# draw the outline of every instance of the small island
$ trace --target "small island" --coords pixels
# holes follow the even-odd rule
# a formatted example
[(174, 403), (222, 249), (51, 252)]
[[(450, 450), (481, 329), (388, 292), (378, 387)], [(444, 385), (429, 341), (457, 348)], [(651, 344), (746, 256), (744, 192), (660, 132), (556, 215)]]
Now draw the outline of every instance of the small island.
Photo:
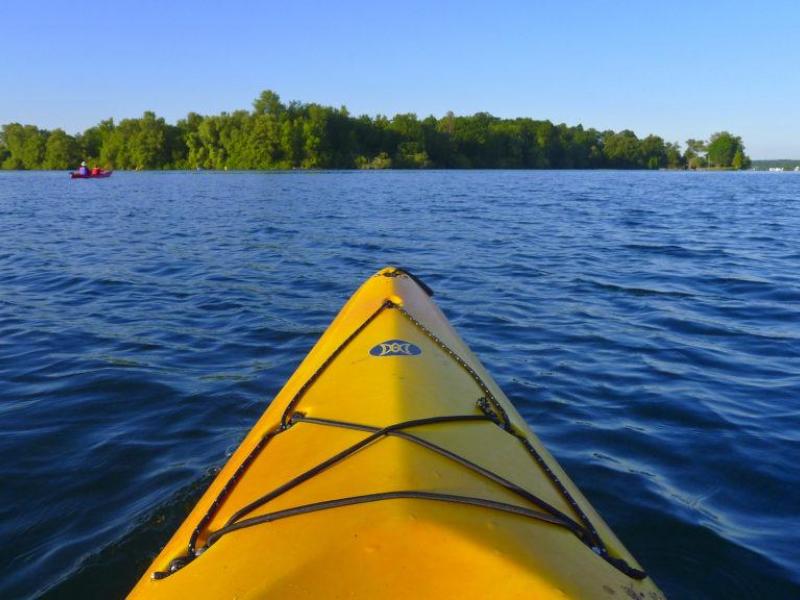
[(61, 129), (43, 130), (34, 125), (4, 124), (0, 130), (0, 165), (4, 169), (21, 170), (40, 169), (63, 170), (73, 168), (83, 160), (112, 169), (135, 170), (174, 169), (264, 170), (283, 169), (473, 169), (745, 169), (751, 166), (741, 138), (725, 131), (716, 133), (707, 141), (688, 139), (685, 149), (654, 134), (640, 139), (632, 130), (605, 131), (527, 118), (500, 118), (484, 112), (461, 117), (449, 112), (441, 118), (430, 116), (420, 120), (413, 112), (388, 116), (352, 116), (347, 109), (297, 102), (283, 103), (275, 92), (266, 90), (254, 101), (252, 111), (240, 110), (207, 116), (191, 113), (173, 125), (149, 111), (140, 118), (108, 119), (74, 136)]

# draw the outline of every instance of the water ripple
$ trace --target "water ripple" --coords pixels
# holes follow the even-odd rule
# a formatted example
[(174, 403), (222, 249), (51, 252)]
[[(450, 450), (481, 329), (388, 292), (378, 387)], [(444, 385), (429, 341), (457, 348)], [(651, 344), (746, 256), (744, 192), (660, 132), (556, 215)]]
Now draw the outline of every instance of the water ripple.
[(800, 504), (800, 320), (800, 177), (751, 173), (439, 172), (323, 173), (119, 173), (109, 180), (72, 182), (60, 173), (0, 173), (0, 456), (0, 597), (123, 597), (353, 290), (369, 273), (386, 264), (404, 264), (435, 288), (439, 304), (544, 441), (669, 596), (676, 598), (800, 598), (797, 509)]

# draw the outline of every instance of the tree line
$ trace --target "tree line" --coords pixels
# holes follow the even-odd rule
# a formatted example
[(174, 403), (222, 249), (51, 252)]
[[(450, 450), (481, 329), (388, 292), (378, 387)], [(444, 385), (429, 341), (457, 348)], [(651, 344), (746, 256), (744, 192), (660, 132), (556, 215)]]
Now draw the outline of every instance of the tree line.
[(740, 137), (724, 132), (715, 133), (708, 141), (690, 139), (682, 152), (679, 145), (652, 134), (640, 139), (632, 130), (605, 131), (526, 118), (503, 119), (484, 112), (459, 117), (450, 112), (440, 118), (431, 116), (421, 119), (411, 112), (393, 116), (352, 116), (347, 109), (293, 101), (285, 105), (273, 91), (264, 91), (254, 103), (251, 111), (240, 110), (207, 116), (191, 113), (173, 125), (148, 110), (140, 119), (106, 120), (74, 136), (60, 129), (46, 130), (13, 122), (0, 127), (0, 165), (4, 169), (71, 169), (83, 160), (111, 169), (260, 169), (331, 168), (335, 169), (434, 168), (620, 169), (747, 168), (750, 163)]

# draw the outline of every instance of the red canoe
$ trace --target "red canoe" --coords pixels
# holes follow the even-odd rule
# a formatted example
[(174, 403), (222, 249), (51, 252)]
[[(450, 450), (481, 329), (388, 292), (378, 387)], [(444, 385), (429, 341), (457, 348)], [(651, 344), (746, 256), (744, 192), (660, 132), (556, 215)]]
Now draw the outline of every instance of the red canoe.
[(97, 174), (93, 174), (89, 173), (84, 175), (77, 172), (71, 172), (69, 176), (73, 179), (77, 178), (81, 179), (96, 178), (103, 178), (110, 177), (113, 171), (103, 171)]

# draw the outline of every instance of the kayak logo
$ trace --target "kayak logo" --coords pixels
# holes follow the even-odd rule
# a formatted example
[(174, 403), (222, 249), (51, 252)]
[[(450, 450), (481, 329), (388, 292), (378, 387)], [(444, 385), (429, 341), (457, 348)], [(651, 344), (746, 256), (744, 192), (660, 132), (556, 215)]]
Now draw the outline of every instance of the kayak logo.
[(389, 356), (413, 356), (421, 354), (421, 349), (416, 345), (404, 340), (396, 339), (388, 340), (376, 345), (369, 351), (370, 355), (378, 357)]

